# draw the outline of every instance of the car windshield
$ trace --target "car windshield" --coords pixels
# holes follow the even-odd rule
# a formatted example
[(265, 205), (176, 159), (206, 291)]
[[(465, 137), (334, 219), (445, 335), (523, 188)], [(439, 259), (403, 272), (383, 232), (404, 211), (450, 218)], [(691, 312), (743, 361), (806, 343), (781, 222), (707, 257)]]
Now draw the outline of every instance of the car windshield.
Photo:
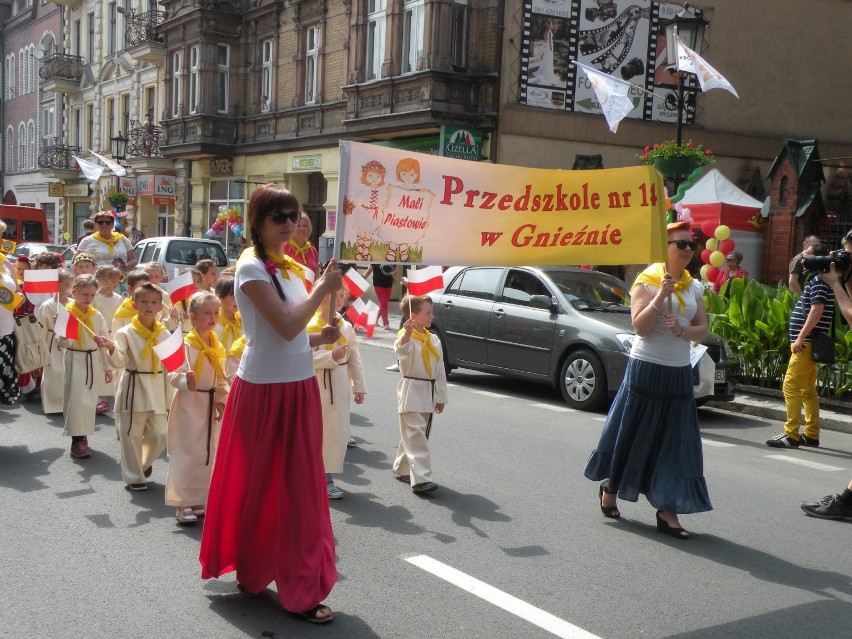
[(605, 311), (630, 313), (630, 306), (629, 287), (624, 281), (606, 274), (594, 271), (582, 271), (554, 269), (544, 269), (544, 271), (575, 309), (582, 311)]
[(168, 245), (166, 257), (166, 261), (170, 263), (177, 264), (194, 265), (199, 259), (212, 259), (217, 267), (226, 267), (228, 262), (223, 249), (220, 244), (213, 242), (194, 242), (190, 240), (172, 240)]

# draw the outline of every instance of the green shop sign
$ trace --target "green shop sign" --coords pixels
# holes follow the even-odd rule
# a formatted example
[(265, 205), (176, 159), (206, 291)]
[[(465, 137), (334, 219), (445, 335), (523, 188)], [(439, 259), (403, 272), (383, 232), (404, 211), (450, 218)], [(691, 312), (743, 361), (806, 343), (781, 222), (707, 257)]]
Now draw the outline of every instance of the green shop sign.
[(440, 134), (441, 142), (441, 155), (445, 157), (470, 160), (479, 161), (481, 157), (482, 139), (482, 132), (476, 129), (471, 129), (442, 125)]

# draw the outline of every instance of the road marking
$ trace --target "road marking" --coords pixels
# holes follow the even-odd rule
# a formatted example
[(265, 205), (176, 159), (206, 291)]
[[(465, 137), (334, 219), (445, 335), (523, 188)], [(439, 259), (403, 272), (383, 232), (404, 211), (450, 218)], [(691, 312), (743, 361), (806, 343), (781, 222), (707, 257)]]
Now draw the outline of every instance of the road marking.
[(735, 444), (711, 440), (702, 438), (701, 442), (705, 445), (713, 447), (733, 447), (737, 445)]
[(559, 637), (566, 639), (601, 639), (596, 636), (547, 612), (432, 558), (425, 555), (421, 555), (405, 559), (410, 563), (510, 613)]
[(556, 412), (577, 412), (576, 410), (568, 407), (550, 404), (542, 403), (532, 403), (531, 406), (553, 411)]
[(591, 419), (594, 421), (605, 422), (607, 418), (606, 416), (598, 416)]
[(844, 470), (843, 468), (806, 460), (796, 458), (783, 455), (765, 455), (766, 458), (775, 459), (819, 470), (832, 471), (839, 471)]
[(509, 398), (510, 396), (503, 394), (480, 390), (472, 390), (471, 392), (475, 394), (481, 395), (486, 397), (499, 398)]

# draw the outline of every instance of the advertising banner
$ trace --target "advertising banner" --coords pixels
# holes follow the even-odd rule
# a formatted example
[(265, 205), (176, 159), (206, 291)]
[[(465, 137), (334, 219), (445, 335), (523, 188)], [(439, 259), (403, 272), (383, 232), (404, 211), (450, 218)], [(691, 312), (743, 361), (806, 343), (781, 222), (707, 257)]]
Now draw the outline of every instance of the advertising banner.
[(590, 171), (536, 169), (429, 156), (363, 143), (340, 141), (341, 166), (335, 256), (343, 261), (408, 263), (446, 265), (505, 265), (638, 264), (664, 260), (666, 255), (665, 216), (662, 177), (652, 166)]

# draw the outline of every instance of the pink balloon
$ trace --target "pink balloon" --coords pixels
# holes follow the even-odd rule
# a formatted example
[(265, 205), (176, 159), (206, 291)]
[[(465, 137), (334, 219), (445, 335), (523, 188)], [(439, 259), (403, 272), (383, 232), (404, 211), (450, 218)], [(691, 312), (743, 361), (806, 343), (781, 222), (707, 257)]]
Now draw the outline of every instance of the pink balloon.
[(681, 214), (680, 216), (682, 221), (685, 221), (691, 223), (693, 222), (693, 217), (692, 219), (691, 212), (687, 209), (685, 209)]
[(720, 271), (718, 267), (711, 266), (706, 273), (708, 281), (714, 282), (718, 276)]
[(701, 230), (703, 234), (709, 237), (714, 237), (715, 230), (717, 226), (715, 222), (711, 220), (706, 220), (708, 221), (703, 222), (701, 226)]
[(710, 258), (712, 251), (708, 249), (704, 249), (701, 253), (700, 256), (701, 260), (706, 264), (709, 264)]
[(735, 248), (735, 241), (729, 238), (724, 240), (719, 243), (719, 250), (727, 255), (732, 252)]
[(679, 202), (675, 202), (677, 203), (674, 203), (673, 207), (679, 214), (683, 212), (683, 205)]
[(691, 215), (691, 209), (687, 208), (688, 207), (683, 207), (683, 208), (682, 212), (687, 214), (690, 215)]

